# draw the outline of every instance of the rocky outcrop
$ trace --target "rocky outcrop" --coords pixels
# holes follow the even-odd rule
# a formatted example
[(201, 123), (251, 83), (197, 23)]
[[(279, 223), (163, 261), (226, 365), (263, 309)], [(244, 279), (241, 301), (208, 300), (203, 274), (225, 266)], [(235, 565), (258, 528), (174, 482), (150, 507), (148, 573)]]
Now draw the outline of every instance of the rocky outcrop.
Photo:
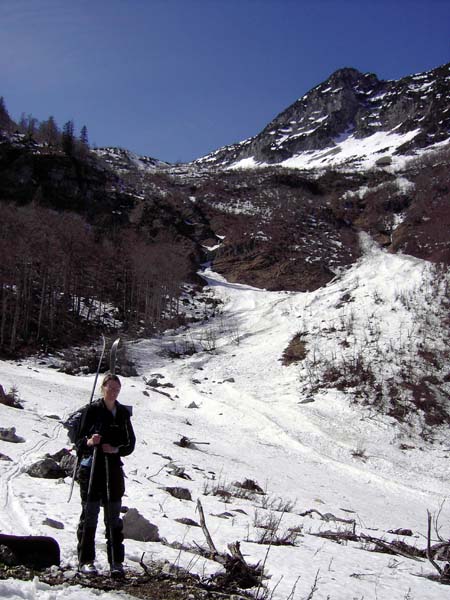
[(357, 139), (365, 138), (379, 132), (391, 132), (397, 134), (411, 133), (411, 139), (396, 151), (404, 153), (416, 148), (421, 148), (449, 139), (450, 121), (450, 63), (428, 72), (405, 77), (397, 81), (381, 81), (373, 73), (362, 73), (352, 68), (344, 68), (335, 72), (324, 82), (314, 88), (278, 115), (256, 136), (237, 144), (220, 149), (193, 163), (210, 167), (227, 166), (246, 158), (267, 164), (276, 164), (299, 154), (330, 148), (330, 158), (338, 142), (350, 135)]

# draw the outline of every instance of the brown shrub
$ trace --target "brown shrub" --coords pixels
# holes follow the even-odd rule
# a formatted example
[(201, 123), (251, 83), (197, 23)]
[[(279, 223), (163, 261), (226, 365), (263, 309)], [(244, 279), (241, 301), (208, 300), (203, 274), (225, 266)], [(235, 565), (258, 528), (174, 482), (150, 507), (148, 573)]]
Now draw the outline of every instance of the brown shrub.
[(299, 332), (293, 337), (288, 346), (285, 350), (281, 359), (284, 366), (288, 366), (291, 364), (299, 362), (305, 359), (307, 355), (306, 344), (304, 340), (305, 333)]

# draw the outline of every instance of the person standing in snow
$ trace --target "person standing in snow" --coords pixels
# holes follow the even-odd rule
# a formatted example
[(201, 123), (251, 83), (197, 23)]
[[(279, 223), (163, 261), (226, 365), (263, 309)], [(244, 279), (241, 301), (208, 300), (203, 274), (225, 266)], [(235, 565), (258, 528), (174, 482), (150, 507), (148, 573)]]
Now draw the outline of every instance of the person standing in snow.
[(80, 487), (82, 510), (77, 530), (79, 568), (82, 573), (94, 575), (98, 572), (94, 564), (95, 556), (95, 537), (100, 506), (103, 506), (106, 533), (108, 558), (112, 576), (118, 577), (123, 576), (124, 551), (121, 513), (121, 501), (125, 488), (121, 457), (131, 454), (135, 446), (135, 437), (128, 409), (117, 401), (121, 388), (120, 380), (117, 375), (107, 374), (103, 380), (101, 388), (103, 397), (86, 407), (76, 441), (77, 452), (79, 457), (78, 479)]

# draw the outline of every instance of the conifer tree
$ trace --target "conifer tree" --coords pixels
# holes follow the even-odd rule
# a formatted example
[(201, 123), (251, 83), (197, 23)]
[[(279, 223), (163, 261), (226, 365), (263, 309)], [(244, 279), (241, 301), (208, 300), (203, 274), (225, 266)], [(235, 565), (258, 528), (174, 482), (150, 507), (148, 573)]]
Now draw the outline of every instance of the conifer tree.
[(75, 147), (74, 128), (74, 124), (73, 120), (69, 120), (64, 124), (62, 134), (62, 142), (63, 150), (67, 155), (72, 156), (74, 152)]
[(10, 117), (5, 104), (4, 98), (2, 95), (0, 98), (0, 130), (10, 131), (14, 128), (14, 124)]
[(86, 125), (84, 125), (81, 130), (80, 135), (80, 140), (81, 144), (84, 148), (89, 149), (88, 132)]

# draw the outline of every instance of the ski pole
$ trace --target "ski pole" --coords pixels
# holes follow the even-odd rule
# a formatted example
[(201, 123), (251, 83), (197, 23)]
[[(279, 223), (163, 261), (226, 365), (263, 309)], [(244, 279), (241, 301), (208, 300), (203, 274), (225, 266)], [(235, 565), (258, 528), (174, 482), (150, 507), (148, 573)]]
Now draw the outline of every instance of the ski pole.
[(108, 455), (105, 453), (104, 457), (105, 459), (106, 488), (107, 500), (106, 508), (105, 506), (104, 510), (106, 509), (106, 516), (108, 524), (109, 534), (110, 557), (111, 561), (111, 565), (114, 566), (115, 562), (114, 550), (113, 535), (113, 528), (111, 520), (110, 509), (111, 496), (110, 481), (110, 475)]
[(80, 570), (81, 564), (81, 555), (83, 551), (85, 539), (86, 529), (86, 515), (91, 496), (94, 474), (95, 467), (98, 453), (98, 445), (95, 445), (92, 457), (92, 461), (87, 493), (84, 509), (84, 516), (83, 529), (81, 538), (80, 543), (80, 549), (78, 557), (78, 567)]
[(87, 497), (87, 503), (90, 499), (94, 476), (94, 472), (97, 459), (98, 451), (98, 445), (95, 445), (94, 448), (92, 460), (91, 469), (89, 479)]

